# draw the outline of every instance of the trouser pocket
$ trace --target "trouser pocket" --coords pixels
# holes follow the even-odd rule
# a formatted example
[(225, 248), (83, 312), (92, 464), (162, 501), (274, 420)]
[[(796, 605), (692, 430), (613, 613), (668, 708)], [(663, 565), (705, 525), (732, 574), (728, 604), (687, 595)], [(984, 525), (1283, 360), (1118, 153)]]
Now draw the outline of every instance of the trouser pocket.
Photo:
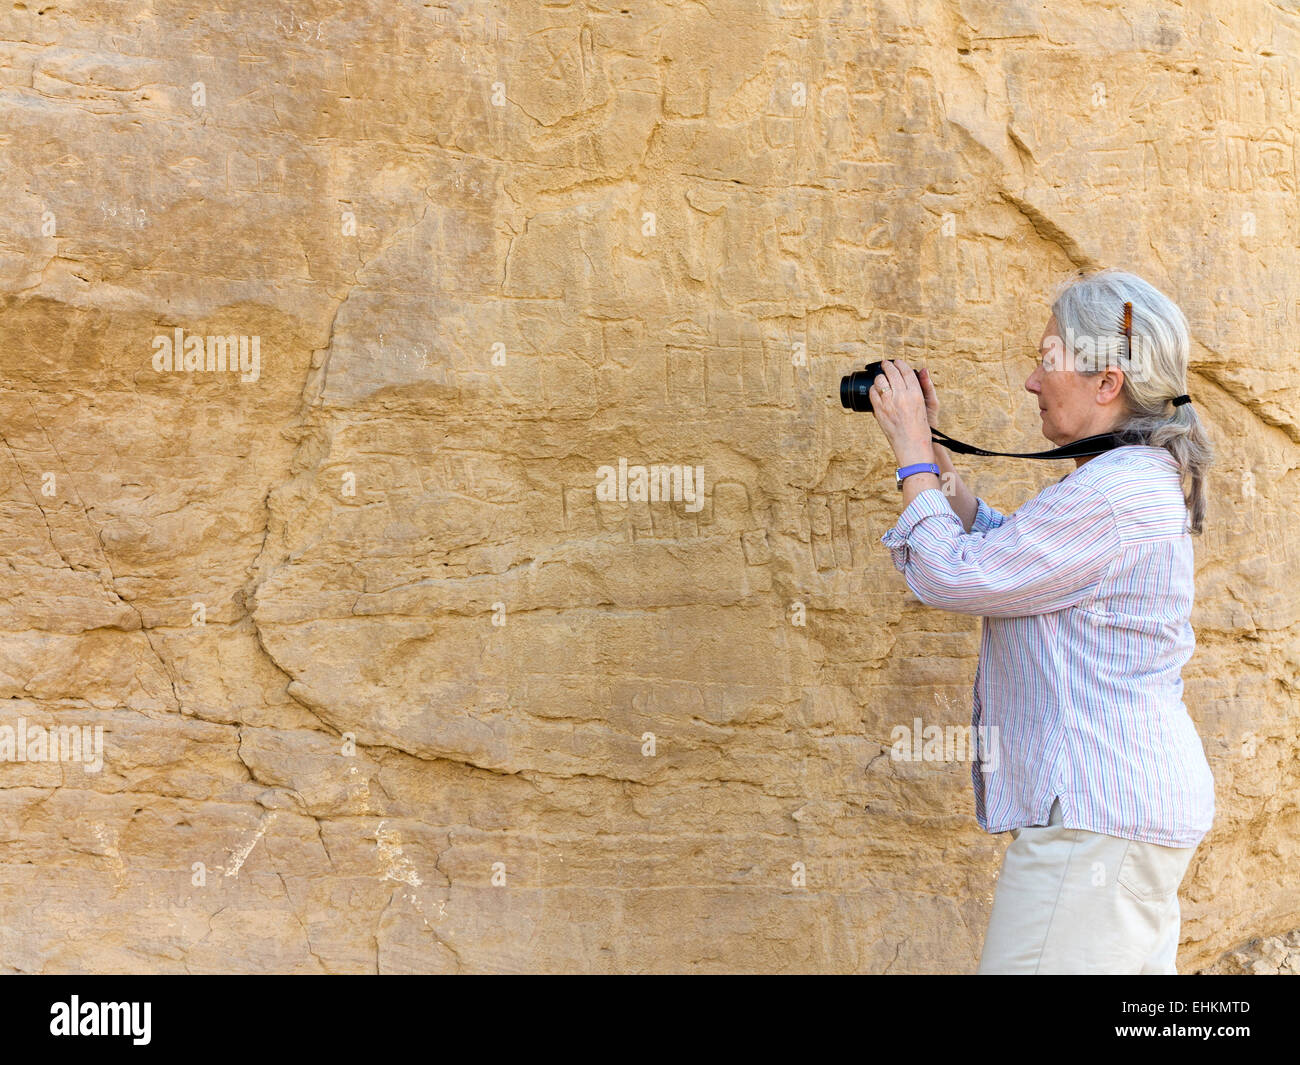
[(1157, 903), (1166, 902), (1176, 895), (1195, 848), (1176, 848), (1138, 841), (1129, 840), (1117, 874), (1117, 883), (1141, 901)]

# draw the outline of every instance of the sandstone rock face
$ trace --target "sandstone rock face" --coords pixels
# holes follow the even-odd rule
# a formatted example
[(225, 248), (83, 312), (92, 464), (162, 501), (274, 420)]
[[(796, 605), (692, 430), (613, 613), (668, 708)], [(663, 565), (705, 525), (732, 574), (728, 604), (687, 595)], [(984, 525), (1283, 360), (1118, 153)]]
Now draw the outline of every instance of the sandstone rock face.
[[(297, 3), (220, 12), (181, 0), (171, 4), (14, 5), (1, 16), (3, 473), (2, 724), (44, 737), (102, 739), (102, 763), (31, 757), (0, 762), (0, 970), (26, 972), (973, 971), (1005, 842), (975, 826), (967, 763), (891, 759), (895, 726), (967, 724), (980, 622), (917, 604), (878, 541), (898, 515), (892, 456), (872, 418), (839, 409), (838, 377), (873, 357), (933, 366), (949, 433), (1003, 451), (1044, 447), (1024, 384), (1054, 283), (1082, 266), (1125, 265), (1178, 299), (1193, 326), (1193, 401), (1218, 445), (1207, 532), (1198, 542), (1197, 651), (1183, 677), (1217, 782), (1218, 818), (1183, 882), (1183, 969), (1207, 966), (1237, 944), (1300, 926), (1296, 498), (1300, 496), (1298, 180), (1300, 16), (1288, 5), (894, 2)], [(1063, 464), (974, 459), (961, 464), (974, 490), (1008, 512), (1066, 471)], [(641, 499), (635, 466), (677, 466), (657, 497)]]
[(1276, 936), (1250, 942), (1238, 950), (1227, 953), (1212, 966), (1202, 970), (1197, 974), (1212, 975), (1300, 975), (1300, 929), (1283, 936)]

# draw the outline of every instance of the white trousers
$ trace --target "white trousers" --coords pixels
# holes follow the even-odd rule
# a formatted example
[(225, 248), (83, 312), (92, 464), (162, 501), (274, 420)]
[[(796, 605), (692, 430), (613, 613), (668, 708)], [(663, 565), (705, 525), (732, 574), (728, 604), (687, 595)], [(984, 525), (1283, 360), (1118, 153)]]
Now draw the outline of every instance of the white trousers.
[(1054, 801), (1047, 825), (1012, 830), (1013, 841), (1005, 853), (978, 974), (1174, 974), (1181, 918), (1176, 893), (1196, 848), (1175, 848), (1063, 827), (1059, 801)]

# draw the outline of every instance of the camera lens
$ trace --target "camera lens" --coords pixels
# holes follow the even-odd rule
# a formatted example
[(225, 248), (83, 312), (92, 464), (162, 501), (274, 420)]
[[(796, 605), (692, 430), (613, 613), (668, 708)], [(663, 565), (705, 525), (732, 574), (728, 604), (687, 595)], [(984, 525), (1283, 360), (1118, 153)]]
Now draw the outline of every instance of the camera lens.
[(874, 375), (869, 376), (866, 371), (856, 371), (843, 377), (840, 386), (840, 393), (841, 403), (844, 408), (859, 412), (872, 412), (872, 407), (869, 392)]

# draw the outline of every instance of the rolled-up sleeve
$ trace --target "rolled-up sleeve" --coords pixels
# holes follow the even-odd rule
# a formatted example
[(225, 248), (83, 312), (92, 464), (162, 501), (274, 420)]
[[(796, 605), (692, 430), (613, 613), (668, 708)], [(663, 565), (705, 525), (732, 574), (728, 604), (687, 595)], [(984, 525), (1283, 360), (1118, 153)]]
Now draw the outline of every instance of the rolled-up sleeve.
[(970, 532), (975, 533), (984, 533), (1001, 526), (1005, 519), (1004, 515), (987, 504), (982, 498), (976, 497), (977, 509)]
[(1054, 612), (1084, 601), (1097, 587), (1122, 545), (1114, 512), (1105, 495), (1090, 486), (1067, 479), (1047, 489), (1007, 518), (988, 508), (988, 531), (976, 531), (980, 515), (969, 534), (938, 488), (920, 492), (882, 539), (897, 569), (903, 573), (910, 588), (924, 604), (947, 610), (982, 616), (1022, 616)]

